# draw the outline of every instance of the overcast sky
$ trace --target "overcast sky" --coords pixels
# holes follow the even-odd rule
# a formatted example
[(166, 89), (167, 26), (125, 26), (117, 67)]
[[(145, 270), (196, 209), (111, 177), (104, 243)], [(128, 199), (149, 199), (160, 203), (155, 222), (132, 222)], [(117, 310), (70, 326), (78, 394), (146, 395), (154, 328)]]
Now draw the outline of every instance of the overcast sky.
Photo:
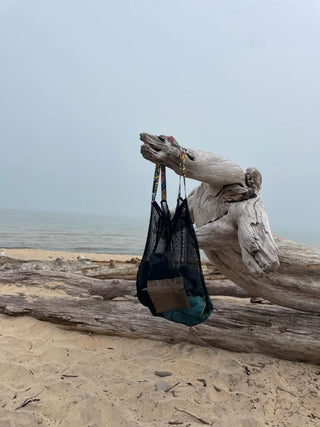
[[(139, 132), (174, 135), (181, 145), (221, 154), (234, 160), (243, 167), (256, 166), (263, 174), (262, 198), (273, 227), (319, 230), (320, 134), (320, 2), (316, 0), (112, 0), (0, 0), (0, 208), (19, 208), (54, 211), (149, 216), (153, 166), (140, 156)], [(169, 182), (173, 200), (176, 190), (177, 180), (172, 176)], [(189, 191), (194, 187), (194, 181), (188, 181)]]

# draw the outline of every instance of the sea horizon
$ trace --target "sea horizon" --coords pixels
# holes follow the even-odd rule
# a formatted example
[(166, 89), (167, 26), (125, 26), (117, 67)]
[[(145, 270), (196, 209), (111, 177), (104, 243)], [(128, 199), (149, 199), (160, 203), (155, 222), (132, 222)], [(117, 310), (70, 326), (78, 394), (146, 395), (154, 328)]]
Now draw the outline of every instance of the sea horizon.
[[(122, 215), (110, 215), (98, 213), (80, 213), (26, 210), (22, 209), (10, 209), (0, 208), (0, 249), (23, 249), (38, 249), (59, 251), (104, 253), (142, 255), (148, 230), (149, 216), (141, 217), (130, 217)], [(287, 229), (279, 227), (272, 227), (272, 232), (287, 239), (313, 247), (320, 248), (320, 232), (316, 230)]]
[(140, 218), (117, 215), (112, 215), (81, 213), (43, 211), (16, 209), (0, 209), (0, 248), (31, 249), (38, 249), (60, 251), (129, 254), (137, 254), (142, 253), (146, 237), (149, 218)]

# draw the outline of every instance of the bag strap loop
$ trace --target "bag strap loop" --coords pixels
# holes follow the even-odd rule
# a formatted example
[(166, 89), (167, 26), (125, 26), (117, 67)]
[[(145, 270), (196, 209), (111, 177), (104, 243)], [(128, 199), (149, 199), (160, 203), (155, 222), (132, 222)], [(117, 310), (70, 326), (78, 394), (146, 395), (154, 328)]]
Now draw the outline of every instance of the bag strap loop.
[(180, 152), (180, 168), (179, 185), (178, 200), (181, 196), (181, 178), (183, 178), (184, 193), (186, 199), (187, 198), (186, 185), (186, 151), (184, 148), (180, 147), (179, 146)]
[[(161, 200), (167, 200), (166, 179), (166, 169), (164, 165), (157, 163), (155, 167), (154, 178), (153, 182), (152, 195), (152, 202), (156, 200), (156, 198), (160, 174), (161, 172)], [(184, 194), (187, 198), (186, 185), (186, 149), (180, 146), (174, 137), (167, 137), (168, 141), (175, 147), (179, 149), (180, 153), (180, 166), (179, 181), (178, 200), (181, 196), (181, 180), (183, 177)]]
[(154, 202), (156, 198), (160, 174), (161, 172), (161, 200), (166, 200), (167, 196), (166, 185), (166, 170), (164, 165), (156, 164), (155, 169), (153, 184), (152, 193), (152, 202)]

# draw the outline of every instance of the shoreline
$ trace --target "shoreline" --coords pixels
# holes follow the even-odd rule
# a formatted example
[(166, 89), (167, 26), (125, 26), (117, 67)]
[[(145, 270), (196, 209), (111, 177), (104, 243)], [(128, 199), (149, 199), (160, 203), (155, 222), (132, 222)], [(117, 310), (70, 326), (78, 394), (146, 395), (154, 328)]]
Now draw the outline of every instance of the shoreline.
[(101, 253), (87, 252), (79, 252), (59, 251), (40, 249), (34, 249), (30, 248), (24, 249), (17, 249), (11, 248), (9, 249), (3, 248), (1, 249), (8, 257), (23, 260), (55, 260), (58, 256), (62, 256), (66, 260), (76, 260), (78, 256), (82, 256), (89, 259), (99, 261), (107, 261), (111, 259), (117, 261), (125, 261), (129, 260), (133, 258), (137, 258), (141, 259), (142, 255), (120, 254)]

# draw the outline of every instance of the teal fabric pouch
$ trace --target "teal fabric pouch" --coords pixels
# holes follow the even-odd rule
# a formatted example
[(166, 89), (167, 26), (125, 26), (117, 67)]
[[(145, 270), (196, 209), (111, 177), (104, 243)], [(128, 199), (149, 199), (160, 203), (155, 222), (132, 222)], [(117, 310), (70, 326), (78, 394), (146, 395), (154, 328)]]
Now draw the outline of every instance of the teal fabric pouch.
[(206, 302), (205, 298), (198, 296), (189, 296), (188, 298), (190, 305), (190, 307), (179, 309), (173, 309), (163, 312), (162, 315), (168, 320), (184, 324), (188, 326), (194, 326), (206, 320), (210, 315), (212, 310), (206, 312)]

